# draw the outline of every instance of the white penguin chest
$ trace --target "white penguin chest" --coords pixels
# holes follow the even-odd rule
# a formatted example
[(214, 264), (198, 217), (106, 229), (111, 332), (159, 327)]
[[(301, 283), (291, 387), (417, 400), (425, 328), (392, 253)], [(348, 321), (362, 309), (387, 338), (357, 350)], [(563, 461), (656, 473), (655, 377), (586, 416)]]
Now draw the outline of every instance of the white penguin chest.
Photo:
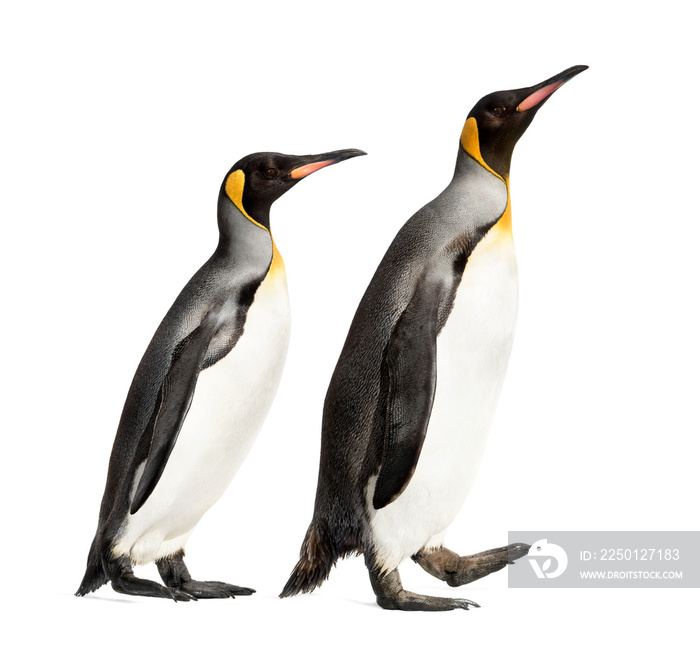
[(374, 540), (379, 561), (388, 572), (434, 539), (440, 544), (441, 536), (457, 515), (476, 477), (505, 375), (513, 340), (517, 314), (518, 290), (517, 267), (511, 233), (494, 229), (484, 238), (470, 256), (455, 297), (453, 308), (437, 340), (437, 384), (433, 407), (425, 441), (414, 473), (404, 492), (385, 508), (374, 512), (371, 507), (375, 478), (371, 479), (367, 492)]
[[(282, 373), (288, 347), (290, 330), (290, 314), (286, 280), (283, 268), (269, 274), (260, 286), (248, 311), (243, 333), (234, 347), (224, 358), (200, 373), (191, 406), (162, 476), (150, 497), (135, 515), (129, 517), (114, 553), (127, 553), (136, 564), (148, 562), (179, 550), (201, 517), (222, 495), (248, 453), (262, 425), (276, 393)], [(139, 479), (142, 467), (137, 472), (135, 482)]]
[(281, 275), (268, 275), (257, 291), (253, 302), (247, 314), (244, 330), (235, 347), (220, 361), (200, 373), (193, 401), (176, 446), (182, 448), (182, 456), (173, 454), (170, 458), (182, 459), (188, 464), (193, 457), (197, 462), (196, 468), (205, 468), (211, 478), (211, 488), (225, 487), (238, 469), (257, 435), (277, 391), (287, 353), (290, 331), (290, 312), (285, 277)]
[(507, 369), (515, 331), (518, 301), (517, 267), (512, 237), (496, 228), (486, 236), (470, 256), (455, 298), (453, 309), (437, 340), (437, 385), (433, 408), (424, 446), (417, 469), (426, 469), (426, 478), (437, 482), (444, 481), (446, 487), (461, 504), (476, 476)]

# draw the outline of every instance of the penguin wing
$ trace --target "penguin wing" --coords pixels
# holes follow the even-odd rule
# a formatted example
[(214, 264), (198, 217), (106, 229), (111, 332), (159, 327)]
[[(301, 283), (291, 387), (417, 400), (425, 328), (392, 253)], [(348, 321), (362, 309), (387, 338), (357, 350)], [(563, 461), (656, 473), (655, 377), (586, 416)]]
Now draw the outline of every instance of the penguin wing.
[(154, 424), (148, 457), (137, 488), (130, 510), (132, 514), (136, 513), (144, 504), (155, 488), (163, 472), (188, 412), (193, 398), (199, 374), (211, 341), (219, 326), (218, 310), (210, 310), (197, 328), (180, 342), (173, 353), (170, 366), (163, 382), (160, 393), (160, 404)]
[(423, 279), (420, 283), (409, 304), (401, 316), (392, 333), (388, 344), (386, 362), (389, 378), (389, 386), (387, 399), (383, 457), (373, 497), (374, 509), (381, 509), (396, 499), (407, 486), (415, 470), (425, 437), (432, 409), (436, 386), (436, 375), (438, 312), (443, 293), (441, 282)]

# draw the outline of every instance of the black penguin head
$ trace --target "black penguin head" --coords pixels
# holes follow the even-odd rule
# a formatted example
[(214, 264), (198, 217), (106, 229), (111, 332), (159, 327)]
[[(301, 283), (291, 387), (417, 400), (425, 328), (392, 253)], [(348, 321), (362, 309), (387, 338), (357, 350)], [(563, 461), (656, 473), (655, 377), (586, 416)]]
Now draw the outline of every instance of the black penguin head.
[(239, 210), (259, 224), (269, 229), (269, 213), (272, 203), (285, 193), (303, 178), (324, 167), (357, 156), (367, 154), (357, 149), (346, 149), (318, 155), (295, 156), (269, 152), (251, 154), (238, 161), (231, 169), (224, 179), (220, 192), (237, 206)]
[(469, 113), (461, 138), (462, 145), (466, 152), (477, 159), (481, 158), (497, 174), (505, 178), (509, 172), (512, 153), (515, 145), (532, 121), (536, 113), (551, 95), (563, 84), (587, 68), (584, 64), (572, 67), (549, 79), (532, 87), (492, 93), (482, 98)]

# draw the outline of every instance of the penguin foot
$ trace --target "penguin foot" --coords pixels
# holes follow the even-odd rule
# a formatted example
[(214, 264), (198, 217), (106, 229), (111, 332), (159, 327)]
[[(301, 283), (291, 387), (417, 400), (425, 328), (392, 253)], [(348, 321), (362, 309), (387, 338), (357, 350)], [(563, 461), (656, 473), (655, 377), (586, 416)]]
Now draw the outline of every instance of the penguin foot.
[(378, 605), (384, 609), (412, 611), (447, 611), (459, 608), (469, 610), (470, 606), (481, 607), (476, 603), (466, 599), (432, 597), (418, 594), (404, 590), (401, 581), (398, 571), (396, 569), (383, 576), (371, 571), (369, 573), (371, 583), (376, 596)]
[(469, 556), (460, 556), (456, 553), (444, 547), (431, 552), (425, 551), (418, 552), (411, 558), (430, 574), (454, 587), (460, 586), (477, 580), (502, 569), (509, 564), (513, 564), (515, 560), (527, 554), (530, 546), (523, 543), (515, 543), (504, 547), (492, 549)]
[(176, 601), (188, 601), (197, 599), (186, 592), (161, 585), (153, 581), (136, 577), (133, 573), (130, 562), (125, 556), (109, 561), (103, 558), (102, 562), (104, 570), (111, 583), (112, 588), (117, 592), (128, 595), (167, 598)]
[(254, 594), (255, 590), (250, 588), (238, 586), (222, 582), (212, 581), (201, 581), (192, 580), (183, 583), (176, 589), (181, 590), (194, 597), (200, 599), (223, 598), (234, 598), (238, 595), (248, 596)]
[(137, 596), (144, 596), (166, 598), (172, 599), (176, 601), (185, 601), (196, 600), (196, 597), (182, 590), (166, 587), (152, 581), (127, 574), (117, 579), (112, 580), (111, 584), (114, 590), (120, 593)]
[(227, 583), (215, 581), (199, 581), (193, 580), (184, 562), (184, 553), (181, 551), (157, 561), (156, 564), (160, 575), (168, 589), (179, 591), (195, 599), (234, 598), (237, 594), (246, 596), (255, 593), (254, 589), (232, 585)]

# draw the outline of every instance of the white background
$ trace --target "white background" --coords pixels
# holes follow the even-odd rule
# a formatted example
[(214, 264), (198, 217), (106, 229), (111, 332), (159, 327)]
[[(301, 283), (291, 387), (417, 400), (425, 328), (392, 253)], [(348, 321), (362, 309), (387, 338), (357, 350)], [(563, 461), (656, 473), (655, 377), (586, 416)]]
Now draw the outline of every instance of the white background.
[[(689, 3), (598, 2), (575, 4), (547, 2), (249, 2), (221, 3), (4, 3), (0, 15), (3, 328), (2, 577), (4, 632), (22, 631), (19, 643), (63, 637), (76, 644), (275, 641), (350, 644), (364, 641), (478, 643), (689, 642), (698, 590), (508, 590), (505, 571), (455, 591), (408, 563), (401, 570), (407, 590), (472, 598), (483, 608), (442, 614), (388, 613), (376, 607), (361, 558), (342, 561), (321, 590), (289, 600), (278, 600), (312, 514), (324, 393), (355, 308), (383, 252), (402, 223), (450, 181), (463, 121), (475, 101), (491, 91), (533, 85), (576, 63), (591, 66), (549, 100), (515, 150), (511, 182), (515, 236), (521, 275), (521, 314), (511, 364), (480, 478), (448, 536), (448, 546), (465, 554), (505, 544), (508, 530), (698, 530), (698, 519), (698, 215), (696, 200), (698, 128), (697, 53)], [(74, 598), (95, 526), (114, 432), (134, 369), (160, 319), (189, 277), (217, 245), (216, 200), (221, 180), (234, 161), (251, 152), (318, 153), (355, 146), (370, 153), (309, 177), (273, 207), (271, 228), (286, 262), (293, 313), (292, 344), (279, 394), (258, 442), (225, 496), (204, 518), (188, 544), (188, 564), (194, 576), (256, 587), (255, 597), (184, 604), (116, 595), (108, 586), (83, 599)], [(152, 565), (140, 574), (158, 577)]]

